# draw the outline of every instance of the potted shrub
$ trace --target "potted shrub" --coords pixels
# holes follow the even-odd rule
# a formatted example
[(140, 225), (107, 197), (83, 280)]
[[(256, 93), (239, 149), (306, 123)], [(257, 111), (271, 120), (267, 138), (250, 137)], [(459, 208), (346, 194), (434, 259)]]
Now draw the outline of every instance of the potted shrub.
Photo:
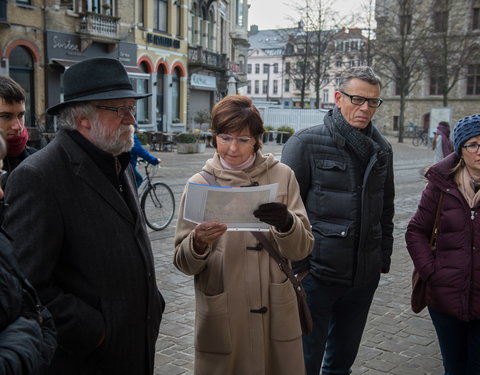
[(197, 151), (197, 138), (196, 134), (192, 133), (188, 132), (190, 133), (182, 133), (177, 136), (176, 147), (177, 145), (177, 153), (185, 154), (188, 153), (196, 153)]
[(293, 135), (295, 131), (294, 130), (293, 128), (286, 126), (282, 126), (277, 129), (277, 131), (285, 132), (288, 134), (277, 134), (277, 143), (285, 143), (291, 135)]
[(196, 113), (194, 119), (193, 119), (195, 123), (199, 124), (199, 130), (202, 131), (202, 127), (204, 123), (210, 123), (211, 119), (210, 115), (210, 111), (206, 110), (201, 110), (197, 112)]

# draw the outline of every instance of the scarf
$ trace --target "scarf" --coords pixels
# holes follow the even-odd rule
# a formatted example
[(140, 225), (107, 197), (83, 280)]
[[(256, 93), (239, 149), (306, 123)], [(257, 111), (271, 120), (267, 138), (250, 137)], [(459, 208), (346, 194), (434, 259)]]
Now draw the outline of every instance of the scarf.
[(248, 168), (253, 165), (253, 164), (255, 160), (255, 154), (252, 154), (246, 161), (241, 164), (237, 166), (233, 166), (226, 162), (223, 158), (219, 157), (220, 159), (221, 164), (224, 169), (231, 170), (243, 170)]
[(7, 156), (17, 156), (21, 154), (24, 150), (27, 142), (28, 140), (28, 132), (26, 127), (23, 127), (23, 129), (19, 134), (11, 136), (6, 139), (7, 145)]
[(472, 177), (465, 166), (459, 170), (455, 175), (455, 181), (460, 191), (464, 197), (468, 204), (471, 209), (476, 206), (480, 200), (480, 190), (475, 193), (472, 184)]
[(379, 146), (371, 139), (372, 131), (372, 127), (371, 123), (364, 129), (360, 130), (350, 125), (344, 118), (339, 109), (335, 107), (332, 112), (333, 123), (342, 137), (344, 137), (349, 148), (357, 157), (365, 168), (368, 164), (370, 158), (373, 153), (379, 150)]
[(450, 154), (453, 150), (453, 144), (451, 140), (450, 139), (450, 131), (449, 127), (444, 125), (445, 124), (439, 124), (437, 128), (437, 132), (440, 136), (441, 134), (442, 147), (443, 157), (445, 157)]

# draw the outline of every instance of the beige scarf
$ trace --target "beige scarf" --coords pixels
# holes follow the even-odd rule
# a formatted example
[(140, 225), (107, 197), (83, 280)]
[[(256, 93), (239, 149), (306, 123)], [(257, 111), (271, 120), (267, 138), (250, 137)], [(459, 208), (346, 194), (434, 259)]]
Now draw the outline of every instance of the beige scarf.
[(460, 191), (469, 205), (470, 209), (471, 208), (475, 207), (480, 200), (480, 190), (475, 193), (471, 180), (472, 178), (469, 173), (466, 167), (462, 167), (456, 174), (455, 177), (455, 181)]

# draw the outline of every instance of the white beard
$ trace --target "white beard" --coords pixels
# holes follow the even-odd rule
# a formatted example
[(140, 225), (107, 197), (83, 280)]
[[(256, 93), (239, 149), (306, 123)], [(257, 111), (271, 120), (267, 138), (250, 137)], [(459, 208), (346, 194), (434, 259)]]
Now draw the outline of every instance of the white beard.
[(104, 151), (112, 154), (115, 156), (125, 152), (130, 151), (133, 146), (133, 141), (134, 125), (121, 125), (116, 131), (112, 131), (103, 125), (97, 117), (92, 121), (92, 125), (90, 131), (90, 139), (93, 144)]

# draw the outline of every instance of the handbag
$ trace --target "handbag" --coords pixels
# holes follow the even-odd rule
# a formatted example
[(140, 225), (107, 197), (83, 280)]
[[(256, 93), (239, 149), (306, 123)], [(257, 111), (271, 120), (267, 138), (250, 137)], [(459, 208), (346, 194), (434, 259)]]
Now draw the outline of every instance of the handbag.
[(302, 333), (305, 336), (311, 333), (313, 328), (313, 321), (308, 304), (306, 300), (306, 294), (301, 281), (297, 279), (285, 258), (280, 255), (274, 248), (263, 234), (259, 232), (251, 232), (256, 239), (262, 244), (264, 248), (276, 262), (280, 268), (285, 274), (292, 284), (296, 294), (299, 315)]
[[(420, 275), (414, 267), (412, 275), (412, 282), (411, 305), (412, 311), (415, 313), (419, 313), (427, 306), (426, 301), (426, 283), (420, 276)], [(436, 242), (437, 238), (440, 215), (442, 203), (443, 203), (444, 193), (445, 192), (441, 191), (436, 211), (435, 219), (434, 224), (431, 235), (429, 244), (433, 254), (435, 257), (436, 249)]]
[[(252, 235), (261, 243), (263, 247), (275, 261), (290, 281), (296, 294), (300, 322), (302, 331), (302, 335), (306, 336), (312, 332), (313, 326), (313, 321), (309, 307), (306, 298), (306, 294), (302, 284), (293, 273), (293, 272), (286, 259), (281, 256), (262, 233), (251, 231)], [(216, 178), (211, 174), (202, 170), (199, 174), (211, 185), (216, 185)]]

